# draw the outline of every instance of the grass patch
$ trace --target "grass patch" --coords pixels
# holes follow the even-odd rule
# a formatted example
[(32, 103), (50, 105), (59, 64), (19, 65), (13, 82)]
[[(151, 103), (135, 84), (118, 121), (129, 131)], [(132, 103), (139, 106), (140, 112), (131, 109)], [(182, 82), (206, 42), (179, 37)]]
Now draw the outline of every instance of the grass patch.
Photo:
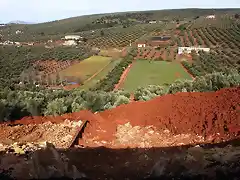
[(97, 56), (93, 56), (91, 57), (86, 59), (77, 64), (74, 65), (60, 72), (60, 75), (63, 77), (75, 77), (80, 78), (83, 82), (89, 78), (102, 68), (108, 64), (111, 60), (113, 58), (107, 57)]
[(181, 65), (176, 62), (157, 61), (153, 61), (150, 63), (146, 60), (137, 60), (134, 64), (127, 77), (122, 87), (126, 90), (131, 92), (135, 91), (138, 87), (145, 87), (149, 85), (162, 85), (167, 83), (169, 84), (174, 82), (175, 80), (180, 79), (191, 79), (191, 76), (183, 69)]
[(110, 61), (112, 62), (105, 68), (96, 76), (94, 78), (87, 82), (79, 88), (84, 89), (88, 89), (94, 87), (94, 84), (95, 86), (97, 82), (105, 77), (106, 77), (106, 76), (116, 65), (120, 63), (121, 59), (117, 59), (117, 60)]

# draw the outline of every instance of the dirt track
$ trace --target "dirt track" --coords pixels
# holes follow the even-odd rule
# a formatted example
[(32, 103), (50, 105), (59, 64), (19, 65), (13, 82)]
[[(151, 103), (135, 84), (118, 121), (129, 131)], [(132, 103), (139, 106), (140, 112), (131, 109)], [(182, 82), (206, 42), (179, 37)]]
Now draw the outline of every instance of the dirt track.
[(120, 88), (124, 82), (126, 78), (132, 67), (136, 61), (134, 59), (133, 61), (123, 72), (118, 83), (117, 85), (116, 83), (114, 90), (116, 90)]

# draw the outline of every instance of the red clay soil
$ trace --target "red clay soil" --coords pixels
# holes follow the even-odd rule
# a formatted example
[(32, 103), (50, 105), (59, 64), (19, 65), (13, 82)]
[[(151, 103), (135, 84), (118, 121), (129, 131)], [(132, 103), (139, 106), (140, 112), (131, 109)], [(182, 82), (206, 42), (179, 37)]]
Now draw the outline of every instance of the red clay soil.
[(90, 124), (84, 133), (84, 136), (89, 137), (94, 137), (98, 136), (98, 139), (109, 140), (113, 138), (118, 124), (124, 124), (129, 122), (134, 126), (145, 126), (152, 125), (160, 129), (169, 129), (173, 134), (185, 133), (189, 133), (201, 135), (208, 139), (214, 140), (235, 138), (240, 136), (240, 87), (235, 88), (223, 89), (216, 92), (198, 93), (200, 92), (188, 93), (179, 93), (172, 95), (167, 95), (145, 102), (133, 102), (129, 104), (119, 106), (119, 107), (95, 114), (88, 111), (83, 111), (56, 117), (51, 116), (43, 117), (27, 117), (14, 122), (14, 124), (19, 124), (42, 123), (48, 121), (58, 123), (67, 119), (75, 121), (76, 120), (89, 120)]
[(135, 61), (134, 59), (133, 62), (126, 68), (122, 74), (118, 83), (117, 85), (116, 83), (114, 90), (116, 90), (120, 88), (125, 80), (133, 65)]

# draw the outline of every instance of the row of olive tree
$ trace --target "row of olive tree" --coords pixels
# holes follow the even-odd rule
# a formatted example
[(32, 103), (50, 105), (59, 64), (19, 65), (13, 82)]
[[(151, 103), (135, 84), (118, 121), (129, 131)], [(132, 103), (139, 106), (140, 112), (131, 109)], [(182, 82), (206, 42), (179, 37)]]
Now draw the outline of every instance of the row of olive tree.
[(178, 80), (174, 83), (169, 86), (160, 86), (152, 85), (145, 88), (139, 87), (134, 94), (135, 100), (145, 100), (143, 101), (149, 100), (157, 96), (160, 96), (166, 94), (173, 94), (179, 92), (199, 92), (216, 91), (222, 88), (239, 86), (240, 84), (240, 74), (235, 70), (230, 70), (227, 72), (218, 72), (210, 74), (208, 74), (204, 76), (199, 76), (194, 80)]
[[(59, 90), (32, 89), (32, 91), (26, 90), (11, 90), (5, 87), (0, 93), (0, 121), (4, 121), (20, 119), (25, 116), (50, 115), (60, 115), (66, 113), (76, 112), (82, 110), (90, 110), (93, 112), (102, 111), (108, 109), (113, 108), (122, 104), (126, 104), (130, 102), (130, 93), (123, 91), (115, 91), (111, 92), (99, 91), (85, 91), (76, 89), (71, 91)], [(168, 86), (150, 86), (146, 88), (138, 88), (134, 95), (135, 95), (135, 100), (149, 100), (157, 96), (160, 96), (166, 94), (171, 94), (179, 92), (190, 92), (199, 91), (197, 92), (215, 91), (225, 87), (232, 87), (240, 85), (240, 74), (236, 71), (230, 71), (226, 73), (219, 72), (206, 75), (207, 76), (198, 77), (193, 81), (186, 80), (184, 81), (178, 81)]]
[(92, 92), (90, 91), (74, 90), (70, 91), (58, 90), (54, 91), (50, 90), (30, 91), (9, 91), (6, 87), (6, 89), (0, 92), (0, 121), (14, 120), (19, 119), (25, 116), (53, 115), (61, 115), (67, 113), (76, 112), (82, 110), (90, 110), (94, 112), (103, 110), (113, 108), (121, 104), (125, 104), (129, 103), (130, 94), (126, 92), (122, 91), (107, 92), (99, 91)]
[(96, 90), (111, 91), (114, 89), (116, 83), (117, 84), (119, 81), (121, 76), (124, 71), (132, 62), (134, 58), (137, 54), (137, 49), (135, 48), (131, 48), (133, 49), (130, 49), (127, 56), (123, 58), (119, 64), (115, 66), (115, 68), (111, 71), (108, 74), (104, 79), (100, 80), (92, 90)]

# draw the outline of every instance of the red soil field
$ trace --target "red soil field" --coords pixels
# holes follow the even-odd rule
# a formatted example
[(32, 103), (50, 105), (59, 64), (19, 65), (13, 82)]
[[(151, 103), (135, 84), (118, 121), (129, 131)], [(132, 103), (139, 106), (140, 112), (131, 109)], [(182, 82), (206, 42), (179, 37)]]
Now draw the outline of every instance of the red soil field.
[(240, 87), (235, 88), (228, 88), (215, 92), (211, 92), (201, 93), (197, 92), (191, 93), (180, 93), (162, 96), (146, 102), (133, 102), (129, 104), (119, 106), (119, 107), (94, 114), (89, 111), (81, 111), (79, 112), (56, 117), (51, 116), (43, 117), (26, 117), (20, 120), (13, 122), (15, 124), (37, 124), (49, 121), (57, 123), (61, 122), (67, 119), (75, 121), (78, 120), (87, 120), (90, 122), (89, 126), (85, 129), (84, 136), (89, 137), (97, 137), (103, 140), (109, 140), (114, 137), (117, 125), (129, 122), (134, 126), (140, 126), (142, 127), (152, 125), (160, 129), (166, 129), (175, 134), (188, 133), (201, 135), (208, 141), (214, 142), (217, 141), (240, 137), (240, 113), (239, 115), (240, 107)]

